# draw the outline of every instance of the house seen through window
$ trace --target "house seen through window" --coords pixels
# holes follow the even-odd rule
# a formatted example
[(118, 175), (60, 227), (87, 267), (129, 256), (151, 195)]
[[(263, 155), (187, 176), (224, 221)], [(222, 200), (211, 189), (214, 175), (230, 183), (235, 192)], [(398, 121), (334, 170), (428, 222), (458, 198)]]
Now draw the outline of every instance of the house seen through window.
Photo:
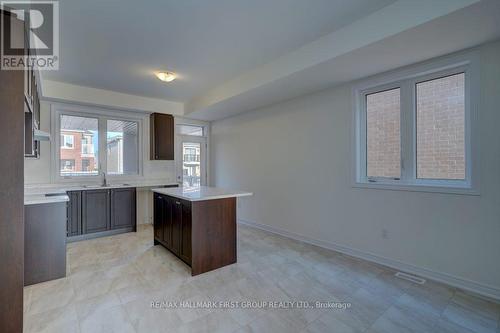
[[(82, 116), (68, 115), (60, 115), (60, 150), (59, 154), (60, 164), (60, 176), (68, 177), (83, 176), (98, 176), (100, 169), (110, 175), (133, 174), (139, 173), (139, 129), (138, 122)], [(100, 141), (105, 139), (105, 151), (99, 152)], [(106, 126), (99, 126), (102, 121)]]

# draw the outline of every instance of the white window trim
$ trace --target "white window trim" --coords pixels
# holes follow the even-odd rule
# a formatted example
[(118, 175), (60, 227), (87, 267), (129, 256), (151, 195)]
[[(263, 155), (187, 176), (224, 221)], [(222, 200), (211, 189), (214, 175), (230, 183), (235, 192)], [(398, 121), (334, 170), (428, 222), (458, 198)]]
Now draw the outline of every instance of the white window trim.
[[(431, 192), (456, 194), (479, 195), (479, 160), (478, 123), (478, 106), (480, 94), (479, 89), (480, 80), (479, 75), (479, 53), (475, 50), (444, 57), (372, 77), (354, 84), (353, 89), (353, 100), (354, 110), (353, 114), (352, 161), (352, 186), (358, 188)], [(415, 117), (416, 113), (415, 92), (414, 85), (418, 82), (459, 73), (465, 72), (465, 135), (466, 177), (465, 181), (457, 180), (442, 180), (420, 179), (416, 178), (416, 158), (415, 154), (416, 136)], [(370, 181), (366, 175), (366, 115), (365, 94), (387, 90), (401, 86), (401, 153), (402, 165), (400, 181), (386, 178), (370, 178), (376, 182)]]
[(106, 120), (119, 120), (136, 122), (138, 126), (138, 173), (114, 175), (105, 173), (109, 182), (117, 182), (125, 180), (140, 180), (144, 178), (144, 151), (143, 147), (144, 139), (144, 120), (150, 115), (137, 112), (106, 109), (59, 103), (55, 103), (51, 105), (51, 136), (56, 142), (51, 143), (51, 180), (55, 183), (71, 183), (100, 182), (102, 179), (102, 172), (107, 170), (106, 161), (106, 139), (104, 135), (99, 135), (99, 139), (97, 143), (92, 143), (98, 145), (98, 161), (99, 165), (98, 170), (98, 175), (70, 176), (61, 176), (59, 168), (60, 160), (60, 124), (60, 116), (65, 115), (98, 118), (98, 130), (99, 134), (106, 132)]

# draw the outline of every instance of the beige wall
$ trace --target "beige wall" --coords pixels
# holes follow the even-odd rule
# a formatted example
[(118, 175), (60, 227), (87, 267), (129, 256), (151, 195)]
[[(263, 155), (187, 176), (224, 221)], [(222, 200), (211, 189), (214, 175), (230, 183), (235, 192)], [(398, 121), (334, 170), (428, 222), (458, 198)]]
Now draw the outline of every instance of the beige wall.
[(262, 225), (267, 228), (379, 261), (393, 264), (500, 298), (500, 159), (500, 111), (500, 42), (481, 47), (479, 125), (481, 196), (352, 188), (351, 140), (353, 103), (351, 85), (346, 85), (218, 121), (212, 123), (211, 150), (212, 185), (252, 191), (254, 197), (240, 199), (238, 216), (241, 220)]

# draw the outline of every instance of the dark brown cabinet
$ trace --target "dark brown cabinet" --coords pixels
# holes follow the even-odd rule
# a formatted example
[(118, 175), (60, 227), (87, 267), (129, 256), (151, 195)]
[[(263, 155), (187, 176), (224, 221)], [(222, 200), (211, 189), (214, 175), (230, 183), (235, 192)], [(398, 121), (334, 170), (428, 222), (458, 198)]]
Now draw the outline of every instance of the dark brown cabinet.
[(82, 232), (85, 234), (103, 231), (110, 229), (110, 192), (107, 190), (89, 190), (87, 191), (83, 191), (82, 198)]
[(191, 265), (191, 203), (187, 201), (181, 200), (155, 193), (154, 198), (154, 231), (156, 244), (160, 243), (189, 265)]
[(181, 238), (179, 254), (180, 257), (183, 261), (191, 263), (192, 253), (191, 237), (192, 233), (191, 226), (192, 221), (191, 218), (191, 202), (187, 202), (180, 205), (182, 206), (181, 213), (181, 230), (180, 234)]
[(162, 245), (191, 267), (193, 276), (235, 263), (237, 259), (236, 232), (236, 198), (232, 197), (228, 198), (194, 201), (183, 200), (166, 194), (154, 192), (154, 243)]
[(154, 207), (154, 215), (153, 219), (154, 229), (154, 234), (155, 244), (159, 241), (164, 241), (163, 231), (163, 224), (164, 202), (162, 196), (156, 193), (154, 193), (153, 205)]
[(67, 207), (67, 236), (70, 241), (95, 237), (97, 236), (85, 236), (98, 233), (103, 236), (120, 232), (127, 232), (136, 230), (136, 188), (117, 188), (115, 189), (102, 189), (75, 191), (68, 191), (69, 201)]
[(162, 224), (162, 235), (164, 243), (169, 247), (172, 247), (172, 239), (173, 235), (172, 234), (172, 212), (173, 214), (172, 207), (173, 209), (171, 200), (165, 200), (165, 198), (162, 198), (163, 205)]
[(135, 227), (136, 221), (136, 188), (125, 188), (123, 189), (115, 189), (111, 190), (111, 229), (117, 229), (131, 227)]
[(182, 207), (183, 203), (179, 200), (172, 199), (167, 197), (166, 200), (170, 201), (172, 205), (172, 212), (171, 217), (169, 222), (168, 220), (168, 216), (164, 216), (164, 220), (167, 224), (171, 224), (171, 233), (172, 237), (171, 246), (170, 250), (180, 257), (180, 251), (182, 239)]
[(168, 114), (152, 113), (150, 116), (150, 160), (174, 160), (174, 120), (173, 116)]

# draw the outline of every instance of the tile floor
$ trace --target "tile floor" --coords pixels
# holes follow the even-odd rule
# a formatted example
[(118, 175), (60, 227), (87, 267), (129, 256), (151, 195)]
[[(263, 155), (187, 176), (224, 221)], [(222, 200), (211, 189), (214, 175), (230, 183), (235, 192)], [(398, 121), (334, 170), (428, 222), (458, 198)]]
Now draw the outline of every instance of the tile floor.
[[(68, 274), (66, 278), (35, 285), (25, 288), (25, 332), (80, 332), (84, 333), (115, 332), (347, 332), (388, 332), (499, 333), (500, 305), (470, 295), (438, 283), (428, 282), (422, 286), (395, 278), (392, 270), (330, 251), (243, 226), (238, 229), (238, 263), (197, 277), (191, 277), (188, 267), (161, 246), (153, 246), (153, 231), (151, 226), (141, 226), (139, 232), (68, 244)], [(207, 302), (231, 301), (235, 302), (268, 301), (291, 301), (303, 301), (346, 302), (352, 305), (347, 309), (315, 309), (209, 308), (167, 308), (168, 303), (160, 303), (160, 308), (152, 308), (152, 302), (172, 302), (176, 301)]]

